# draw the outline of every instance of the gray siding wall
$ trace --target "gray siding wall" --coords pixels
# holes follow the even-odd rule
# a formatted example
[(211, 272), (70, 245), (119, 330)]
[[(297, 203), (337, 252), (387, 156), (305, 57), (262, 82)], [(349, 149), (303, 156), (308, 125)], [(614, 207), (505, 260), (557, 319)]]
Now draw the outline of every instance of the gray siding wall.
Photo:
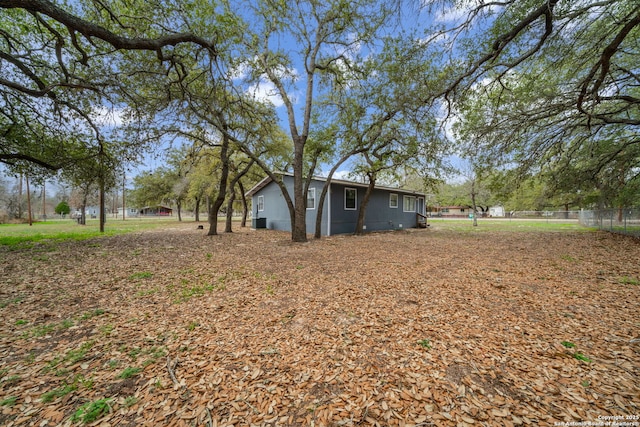
[[(415, 212), (403, 212), (403, 193), (394, 193), (398, 194), (398, 208), (389, 208), (389, 194), (394, 192), (386, 190), (374, 189), (366, 209), (365, 220), (366, 231), (372, 231), (391, 230), (417, 227), (417, 217)], [(352, 187), (334, 184), (331, 189), (331, 210), (331, 234), (354, 233), (358, 215), (358, 210), (363, 199), (366, 189), (359, 187)], [(345, 210), (345, 188), (356, 188), (357, 191), (356, 210)]]
[[(268, 229), (276, 230), (291, 231), (291, 224), (289, 211), (287, 205), (280, 188), (276, 183), (271, 182), (252, 196), (252, 213), (254, 218), (266, 218), (266, 225)], [(315, 209), (307, 209), (306, 222), (307, 233), (313, 234), (315, 230), (316, 213), (322, 188), (324, 183), (319, 181), (312, 181), (309, 188), (314, 188), (316, 196)], [(285, 176), (284, 181), (289, 194), (293, 195), (293, 178), (289, 176)], [(325, 203), (321, 232), (325, 236), (327, 233), (327, 225), (326, 220), (327, 204)], [(264, 196), (264, 211), (258, 212), (258, 196)]]

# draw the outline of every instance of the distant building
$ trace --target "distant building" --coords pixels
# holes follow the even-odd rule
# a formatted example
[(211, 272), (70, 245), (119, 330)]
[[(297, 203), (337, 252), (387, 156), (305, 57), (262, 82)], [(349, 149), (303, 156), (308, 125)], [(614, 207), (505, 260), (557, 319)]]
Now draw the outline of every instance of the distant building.
[[(125, 218), (129, 217), (133, 218), (139, 216), (139, 211), (137, 208), (133, 208), (129, 207), (130, 208), (125, 208)], [(122, 214), (123, 208), (119, 206), (117, 216), (121, 218), (123, 217)]]
[(154, 206), (148, 206), (138, 209), (138, 214), (141, 216), (172, 216), (173, 209), (169, 207), (161, 205), (156, 205)]
[(503, 217), (505, 216), (504, 207), (499, 205), (497, 206), (489, 207), (489, 216), (492, 217)]
[(464, 217), (468, 216), (468, 214), (473, 212), (472, 208), (468, 206), (441, 206), (433, 208), (434, 212), (434, 216), (449, 217)]

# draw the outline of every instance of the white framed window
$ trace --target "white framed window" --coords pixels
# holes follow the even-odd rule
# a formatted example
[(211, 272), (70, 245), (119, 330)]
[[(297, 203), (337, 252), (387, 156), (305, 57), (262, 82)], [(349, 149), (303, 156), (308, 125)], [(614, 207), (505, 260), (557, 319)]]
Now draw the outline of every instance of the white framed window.
[(264, 211), (264, 195), (260, 195), (257, 199), (257, 208), (258, 212), (263, 211)]
[(316, 188), (309, 188), (307, 192), (307, 210), (311, 210), (315, 209), (316, 205), (316, 200), (315, 196), (316, 192), (315, 193)]
[(390, 193), (389, 198), (389, 207), (392, 208), (398, 208), (398, 194), (394, 193)]
[(415, 196), (409, 196), (405, 195), (404, 197), (403, 195), (403, 211), (406, 212), (415, 212), (415, 200), (416, 202)]
[(345, 188), (345, 192), (344, 209), (347, 210), (356, 210), (357, 202), (357, 189), (355, 188)]

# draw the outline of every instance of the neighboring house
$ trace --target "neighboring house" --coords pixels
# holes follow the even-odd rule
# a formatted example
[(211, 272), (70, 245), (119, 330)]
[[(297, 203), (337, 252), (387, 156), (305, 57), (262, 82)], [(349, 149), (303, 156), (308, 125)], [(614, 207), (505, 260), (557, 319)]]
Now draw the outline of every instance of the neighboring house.
[(100, 210), (99, 206), (87, 206), (85, 209), (85, 217), (88, 218), (94, 218), (94, 219), (98, 217)]
[[(137, 208), (133, 208), (129, 207), (130, 208), (125, 208), (125, 218), (131, 217), (131, 218), (140, 216), (139, 215), (139, 211)], [(119, 206), (117, 216), (121, 218), (122, 218), (122, 214), (123, 208)]]
[[(424, 194), (409, 190), (376, 186), (372, 193), (366, 209), (364, 225), (366, 231), (392, 230), (417, 227), (422, 224), (425, 212), (425, 198)], [(350, 233), (355, 232), (359, 208), (368, 184), (333, 179), (325, 200), (322, 215), (321, 235), (330, 235)], [(292, 231), (289, 211), (279, 186), (268, 177), (266, 177), (245, 194), (252, 198), (253, 227)], [(314, 233), (318, 201), (327, 178), (312, 178), (307, 195), (307, 212), (306, 221), (307, 233)], [(293, 175), (284, 173), (283, 180), (293, 200)]]
[(474, 211), (470, 206), (441, 206), (434, 208), (435, 212), (435, 216), (450, 217), (465, 217)]
[(154, 206), (147, 206), (139, 209), (138, 212), (140, 216), (172, 216), (172, 208), (160, 205), (156, 205)]

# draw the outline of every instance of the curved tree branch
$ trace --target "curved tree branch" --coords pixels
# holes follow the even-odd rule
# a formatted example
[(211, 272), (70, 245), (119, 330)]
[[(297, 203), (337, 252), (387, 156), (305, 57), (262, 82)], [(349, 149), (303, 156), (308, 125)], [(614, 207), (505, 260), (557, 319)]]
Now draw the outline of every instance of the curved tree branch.
[(69, 28), (84, 35), (88, 39), (94, 37), (104, 41), (120, 50), (145, 50), (156, 51), (160, 55), (163, 47), (176, 45), (182, 43), (194, 43), (210, 50), (215, 54), (214, 40), (208, 40), (190, 33), (180, 33), (164, 35), (154, 39), (144, 38), (129, 38), (118, 35), (101, 26), (85, 20), (69, 13), (47, 0), (0, 0), (0, 8), (9, 9), (19, 8), (34, 13), (41, 13), (63, 24)]

